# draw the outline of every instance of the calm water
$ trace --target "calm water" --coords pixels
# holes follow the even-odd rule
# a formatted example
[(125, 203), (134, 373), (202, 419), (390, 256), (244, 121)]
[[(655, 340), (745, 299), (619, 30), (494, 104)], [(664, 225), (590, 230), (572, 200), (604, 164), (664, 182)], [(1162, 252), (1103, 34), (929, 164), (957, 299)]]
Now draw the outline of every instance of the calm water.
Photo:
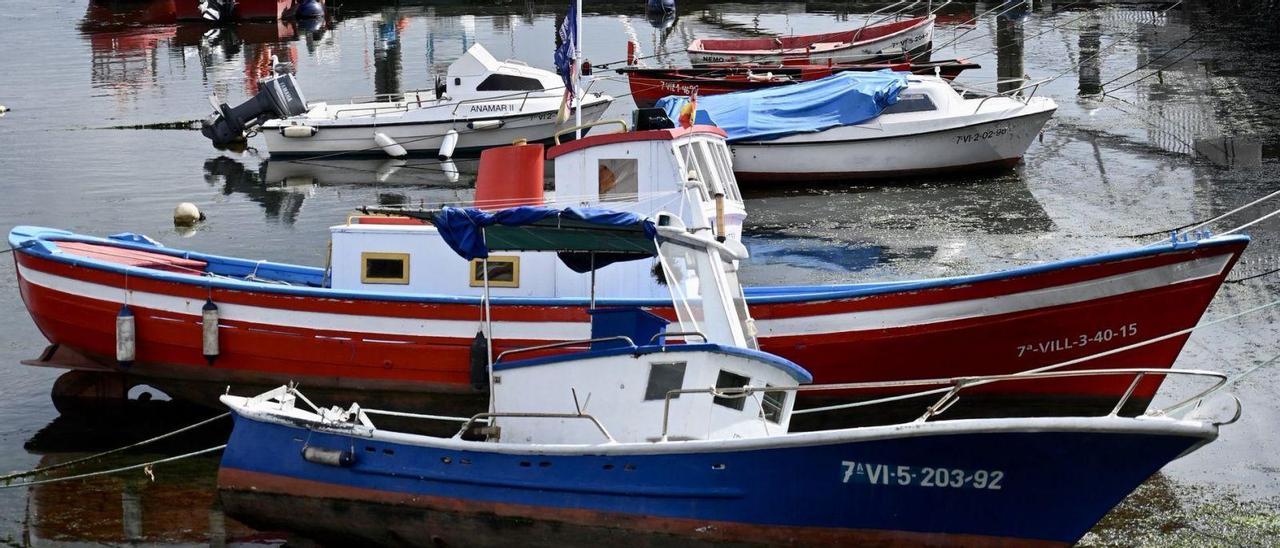
[[(1276, 189), (1280, 139), (1280, 95), (1275, 90), (1280, 9), (1272, 2), (1198, 0), (1179, 3), (1036, 2), (1035, 7), (956, 26), (997, 3), (953, 3), (935, 44), (958, 38), (935, 57), (967, 56), (984, 65), (960, 78), (971, 85), (1027, 75), (1034, 79), (1062, 75), (1038, 90), (1058, 100), (1060, 111), (1017, 171), (995, 176), (918, 181), (914, 183), (750, 189), (749, 245), (754, 257), (744, 275), (750, 283), (861, 281), (964, 274), (1107, 250), (1140, 242), (1123, 236), (1165, 229), (1216, 215)], [(319, 31), (272, 24), (220, 29), (153, 22), (145, 1), (8, 0), (0, 14), (0, 102), (14, 110), (0, 119), (0, 228), (35, 223), (95, 234), (136, 231), (175, 245), (219, 253), (322, 265), (329, 228), (362, 204), (466, 200), (474, 163), (460, 162), (461, 180), (451, 183), (434, 162), (416, 159), (400, 167), (376, 161), (274, 162), (255, 152), (219, 153), (195, 131), (149, 128), (203, 118), (211, 91), (234, 104), (244, 99), (272, 53), (293, 61), (308, 99), (340, 98), (424, 87), (470, 44), (481, 42), (495, 54), (549, 68), (558, 2), (434, 3), (428, 6), (383, 7), (374, 2), (349, 2)], [(1087, 544), (1274, 544), (1280, 535), (1279, 369), (1264, 367), (1235, 387), (1246, 414), (1214, 444), (1166, 468), (1086, 537)], [(212, 489), (215, 457), (156, 467), (154, 482), (140, 472), (37, 488), (0, 490), (0, 540), (18, 545), (50, 540), (113, 544), (136, 543), (276, 542), (280, 537), (251, 531), (220, 514)], [(3, 267), (0, 281), (0, 471), (32, 468), (136, 440), (195, 420), (169, 414), (60, 420), (47, 395), (59, 372), (20, 366), (45, 345), (20, 302), (12, 268)], [(676, 21), (647, 22), (638, 2), (588, 4), (585, 29), (587, 55), (596, 65), (624, 58), (626, 37), (634, 35), (646, 51), (682, 63), (682, 46), (695, 37), (834, 30), (858, 24), (876, 7), (854, 2), (682, 3)], [(1192, 337), (1177, 366), (1241, 372), (1280, 353), (1275, 310), (1205, 329)], [(1225, 285), (1206, 317), (1218, 318), (1276, 299), (1280, 274)], [(1280, 266), (1279, 221), (1262, 223), (1235, 276), (1261, 273)], [(139, 453), (128, 454), (96, 466), (122, 465), (216, 445), (227, 431), (225, 425)], [(192, 234), (174, 231), (169, 213), (181, 200), (197, 203), (210, 219)], [(626, 93), (624, 82), (605, 78), (596, 85), (617, 97)], [(627, 116), (632, 103), (622, 98), (606, 116)], [(1275, 201), (1245, 213), (1240, 222), (1280, 207)], [(1162, 70), (1124, 74), (1153, 59)]]

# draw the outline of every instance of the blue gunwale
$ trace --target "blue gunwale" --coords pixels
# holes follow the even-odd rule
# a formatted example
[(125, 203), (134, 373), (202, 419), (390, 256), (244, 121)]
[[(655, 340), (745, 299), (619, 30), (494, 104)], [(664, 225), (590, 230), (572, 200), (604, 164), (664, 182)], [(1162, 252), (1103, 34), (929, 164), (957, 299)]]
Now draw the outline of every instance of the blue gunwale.
[[(94, 243), (203, 261), (213, 273), (231, 276), (254, 273), (292, 283), (317, 284), (324, 279), (325, 271), (320, 268), (214, 255), (116, 239), (138, 237), (130, 232), (108, 238), (80, 235), (64, 230), (33, 226), (16, 226), (9, 232), (9, 245), (18, 252), (68, 264), (132, 276), (201, 287), (325, 298), (403, 302), (480, 305), (481, 296), (459, 296), (439, 294), (410, 295), (358, 290), (338, 290), (326, 287), (277, 284), (182, 274), (130, 266), (57, 252), (57, 241)], [(1159, 255), (1165, 253), (1201, 248), (1225, 247), (1250, 242), (1248, 235), (1229, 235), (1188, 242), (1166, 242), (1060, 261), (1055, 261), (982, 274), (902, 281), (825, 285), (745, 287), (744, 291), (751, 304), (801, 303), (866, 297), (890, 293), (953, 287), (1014, 278), (1070, 268)], [(533, 306), (584, 306), (590, 303), (588, 298), (494, 297), (494, 305)], [(597, 300), (597, 306), (669, 306), (667, 299), (621, 298), (602, 298)]]

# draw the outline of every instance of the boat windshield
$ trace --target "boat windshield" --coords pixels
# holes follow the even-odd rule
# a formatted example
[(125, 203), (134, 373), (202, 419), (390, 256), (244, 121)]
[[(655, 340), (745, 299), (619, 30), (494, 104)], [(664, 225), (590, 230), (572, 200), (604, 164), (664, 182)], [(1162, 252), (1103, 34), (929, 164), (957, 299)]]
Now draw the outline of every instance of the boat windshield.
[(732, 283), (718, 252), (705, 248), (696, 248), (686, 243), (663, 239), (659, 246), (660, 264), (663, 270), (664, 280), (670, 291), (680, 326), (680, 331), (702, 333), (708, 342), (737, 346), (747, 346), (748, 342), (744, 332), (744, 319), (738, 312), (739, 305), (745, 310), (745, 302), (738, 304), (731, 295), (731, 289), (741, 296), (741, 291), (737, 284), (736, 273), (732, 273)]
[(723, 192), (728, 200), (738, 202), (742, 200), (736, 181), (734, 177), (726, 146), (722, 143), (696, 140), (679, 147), (680, 155), (686, 166), (685, 172), (691, 171), (695, 172), (700, 181), (704, 182), (711, 193)]

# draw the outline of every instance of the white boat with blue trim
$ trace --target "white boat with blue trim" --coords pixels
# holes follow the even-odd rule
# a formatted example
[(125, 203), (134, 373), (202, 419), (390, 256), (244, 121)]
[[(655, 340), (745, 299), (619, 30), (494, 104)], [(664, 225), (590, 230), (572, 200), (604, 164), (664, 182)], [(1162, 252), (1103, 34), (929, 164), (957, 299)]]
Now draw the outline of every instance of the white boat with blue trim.
[[(1152, 473), (1215, 439), (1219, 428), (1240, 415), (1219, 421), (1189, 413), (1226, 381), (1223, 375), (1198, 371), (1135, 370), (1083, 371), (919, 381), (905, 386), (940, 387), (941, 397), (912, 423), (789, 434), (797, 391), (868, 389), (875, 385), (810, 385), (810, 373), (786, 359), (758, 350), (733, 264), (746, 250), (687, 229), (674, 217), (660, 214), (655, 221), (624, 213), (527, 207), (493, 213), (445, 208), (432, 221), (464, 258), (485, 260), (495, 251), (555, 251), (574, 270), (591, 270), (606, 262), (657, 256), (667, 282), (679, 329), (639, 309), (594, 310), (592, 339), (489, 354), (490, 409), (466, 418), (337, 407), (319, 409), (291, 385), (254, 397), (222, 396), (236, 419), (217, 478), (227, 514), (258, 528), (294, 531), (326, 542), (389, 545), (499, 545), (518, 535), (523, 546), (644, 545), (665, 542), (744, 545), (923, 544), (938, 546), (1059, 546), (1072, 544)], [(1168, 408), (1138, 417), (1117, 416), (1130, 394), (1121, 395), (1110, 415), (1094, 417), (935, 420), (970, 386), (1043, 377), (1110, 375), (1134, 379), (1168, 373), (1208, 377), (1218, 384)], [(451, 438), (384, 430), (374, 422), (387, 416), (462, 424)], [(578, 351), (547, 356), (556, 346)], [(487, 538), (484, 531), (501, 531), (502, 538)]]

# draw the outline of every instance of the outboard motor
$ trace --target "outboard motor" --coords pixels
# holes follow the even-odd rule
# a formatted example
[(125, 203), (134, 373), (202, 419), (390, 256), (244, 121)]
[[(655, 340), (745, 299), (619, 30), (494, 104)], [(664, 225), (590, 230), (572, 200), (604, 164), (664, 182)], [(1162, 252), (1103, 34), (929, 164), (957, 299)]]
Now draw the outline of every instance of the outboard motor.
[(324, 8), (323, 3), (319, 0), (302, 0), (295, 13), (295, 17), (299, 19), (314, 19), (323, 17), (324, 13)]
[(251, 99), (236, 107), (232, 108), (224, 103), (219, 103), (216, 96), (209, 96), (215, 112), (202, 122), (201, 133), (212, 141), (215, 147), (223, 148), (246, 139), (245, 132), (272, 118), (285, 118), (305, 113), (307, 109), (307, 104), (292, 74), (285, 72), (260, 80), (258, 84), (258, 93)]

